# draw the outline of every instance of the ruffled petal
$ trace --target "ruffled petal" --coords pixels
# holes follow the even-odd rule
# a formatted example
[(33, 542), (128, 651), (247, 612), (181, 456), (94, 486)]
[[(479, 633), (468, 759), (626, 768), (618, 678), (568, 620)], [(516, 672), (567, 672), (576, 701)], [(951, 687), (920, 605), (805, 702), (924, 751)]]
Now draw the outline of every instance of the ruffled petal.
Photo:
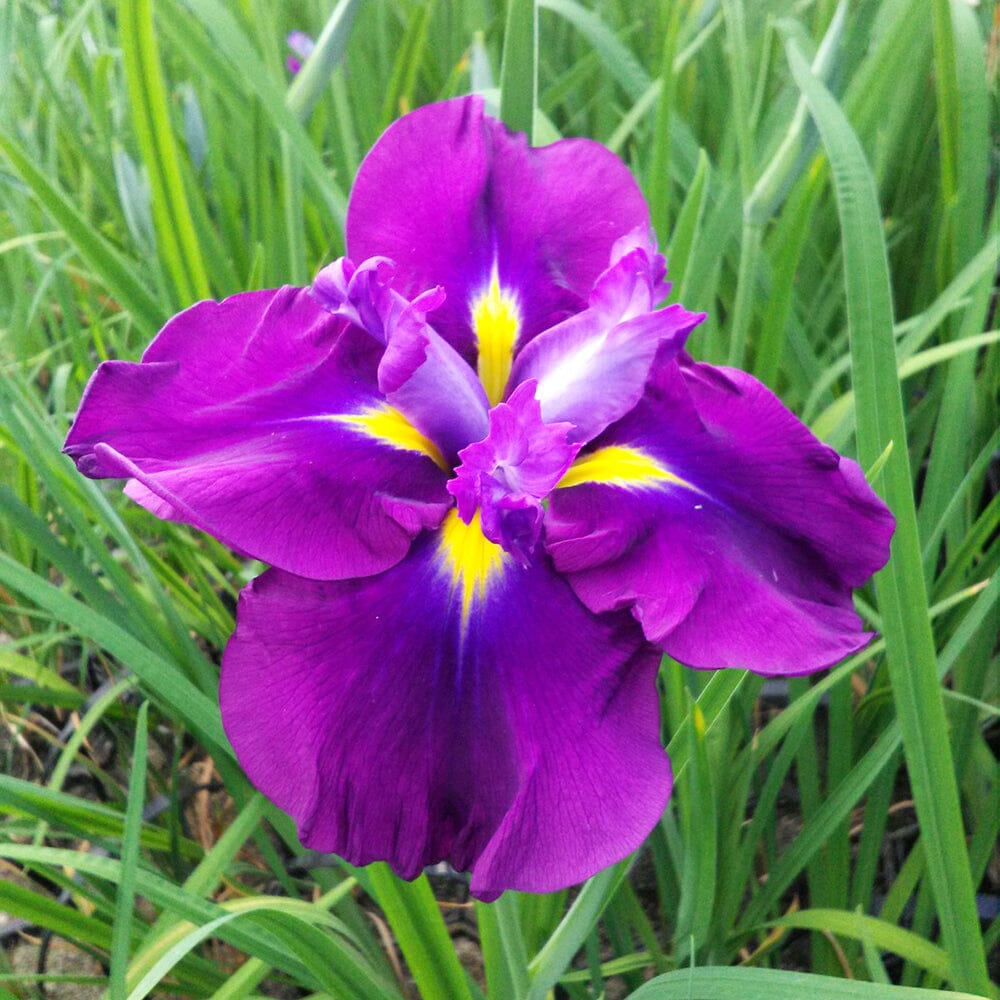
[(378, 373), (378, 382), (387, 399), (429, 438), (439, 446), (451, 466), (461, 449), (471, 441), (479, 440), (487, 431), (489, 403), (481, 382), (464, 358), (426, 322), (423, 307), (434, 308), (443, 298), (443, 294), (428, 304), (418, 298), (403, 311), (398, 322), (392, 327)]
[(368, 332), (376, 341), (384, 346), (388, 339), (389, 332), (409, 303), (392, 288), (395, 266), (392, 261), (384, 257), (372, 257), (356, 265), (350, 258), (340, 257), (326, 265), (317, 275), (311, 287), (311, 293), (325, 310)]
[(335, 578), (377, 573), (400, 560), (419, 531), (438, 525), (449, 506), (444, 463), (436, 448), (384, 401), (375, 382), (381, 347), (364, 333), (325, 313), (303, 288), (240, 294), (220, 303), (202, 302), (174, 318), (151, 344), (140, 365), (114, 361), (102, 364), (90, 382), (64, 448), (88, 477), (130, 477), (129, 495), (158, 515), (191, 523), (240, 551), (305, 576)]
[(536, 383), (529, 381), (518, 386), (506, 402), (499, 404), (489, 412), (489, 436), (463, 449), (460, 453), (461, 462), (447, 488), (455, 496), (460, 517), (468, 524), (479, 511), (484, 535), (527, 564), (541, 533), (544, 500), (566, 472), (580, 447), (566, 440), (572, 424), (544, 424), (535, 394)]
[(223, 720), (240, 762), (255, 785), (296, 819), (303, 843), (317, 850), (335, 852), (357, 865), (385, 859), (406, 879), (442, 859), (472, 872), (472, 892), (490, 900), (509, 887), (542, 893), (579, 881), (635, 850), (662, 812), (670, 790), (670, 767), (659, 743), (655, 678), (658, 658), (627, 613), (594, 617), (544, 559), (524, 569), (451, 513), (440, 531), (418, 539), (408, 557), (386, 573), (363, 580), (318, 583), (271, 570), (242, 593), (237, 628), (223, 659), (221, 690)]
[(427, 313), (438, 310), (447, 298), (440, 285), (426, 290), (409, 301), (393, 288), (395, 265), (387, 258), (375, 256), (356, 266), (349, 258), (341, 258), (326, 266), (316, 277), (311, 291), (323, 308), (367, 331), (385, 350), (378, 368), (378, 386), (389, 402), (438, 447), (451, 464), (460, 448), (486, 434), (488, 402), (482, 383), (464, 358), (427, 323)]
[(852, 608), (851, 593), (886, 562), (895, 520), (868, 485), (858, 465), (819, 442), (765, 387), (744, 372), (685, 362), (660, 368), (640, 405), (578, 457), (552, 498), (545, 525), (548, 550), (584, 602), (595, 611), (631, 606), (647, 637), (682, 662), (700, 668), (743, 667), (765, 674), (800, 674), (822, 668), (863, 647), (871, 637)]
[(519, 344), (584, 306), (595, 279), (606, 268), (617, 239), (650, 223), (641, 192), (624, 164), (601, 144), (585, 139), (564, 140), (547, 147), (531, 149), (523, 136), (510, 134), (502, 124), (484, 115), (481, 97), (468, 97), (425, 106), (396, 121), (382, 136), (362, 163), (352, 191), (347, 218), (347, 247), (354, 260), (384, 254), (398, 264), (399, 291), (408, 298), (433, 285), (443, 284), (449, 298), (433, 320), (436, 328), (470, 361), (476, 356), (476, 338), (471, 325), (472, 309), (496, 275), (501, 289), (516, 301)]
[(570, 439), (582, 443), (594, 438), (609, 425), (633, 409), (642, 395), (655, 358), (662, 365), (680, 352), (690, 331), (704, 319), (704, 314), (693, 314), (676, 304), (654, 312), (661, 259), (638, 247), (620, 258), (600, 276), (590, 295), (588, 308), (537, 336), (517, 355), (510, 378), (514, 385), (530, 379), (537, 380), (537, 396), (545, 422), (567, 421), (575, 426)]

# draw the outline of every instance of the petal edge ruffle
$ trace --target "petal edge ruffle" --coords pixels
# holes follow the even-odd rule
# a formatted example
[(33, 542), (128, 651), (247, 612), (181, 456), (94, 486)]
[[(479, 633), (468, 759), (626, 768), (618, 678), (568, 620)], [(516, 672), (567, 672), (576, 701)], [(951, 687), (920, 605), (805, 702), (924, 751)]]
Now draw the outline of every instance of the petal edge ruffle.
[(158, 515), (192, 523), (241, 552), (306, 576), (337, 578), (378, 573), (404, 556), (414, 535), (438, 524), (451, 504), (445, 488), (446, 474), (426, 453), (363, 430), (372, 426), (366, 414), (383, 412), (385, 404), (375, 382), (381, 347), (367, 335), (324, 312), (305, 289), (288, 288), (234, 296), (220, 303), (202, 302), (174, 318), (151, 344), (141, 363), (105, 362), (91, 379), (64, 447), (86, 476), (131, 478), (130, 495)]
[(485, 116), (482, 99), (474, 96), (423, 106), (390, 125), (363, 161), (352, 190), (346, 225), (348, 252), (356, 260), (383, 254), (397, 262), (398, 289), (407, 299), (434, 285), (444, 285), (448, 298), (433, 320), (437, 330), (470, 361), (475, 357), (475, 341), (470, 323), (472, 302), (488, 287), (495, 268), (501, 285), (516, 295), (522, 324), (519, 344), (583, 307), (596, 278), (607, 267), (613, 246), (621, 237), (650, 224), (642, 193), (625, 165), (605, 147), (588, 139), (568, 139), (540, 149), (529, 147), (524, 136), (510, 133), (501, 123)]
[(801, 674), (825, 667), (863, 647), (871, 638), (852, 607), (851, 590), (864, 582), (887, 561), (894, 520), (853, 462), (819, 442), (768, 390), (746, 373), (686, 361), (661, 367), (641, 404), (595, 443), (649, 457), (663, 474), (632, 482), (585, 482), (555, 491), (546, 520), (547, 549), (583, 601), (596, 612), (631, 606), (647, 637), (680, 661), (699, 668), (743, 667), (765, 674)]
[(457, 584), (449, 551), (471, 572), (469, 540), (459, 522), (444, 533), (426, 534), (396, 568), (366, 580), (317, 583), (270, 570), (241, 595), (237, 631), (223, 658), (221, 697), (224, 725), (241, 762), (254, 784), (296, 819), (305, 845), (340, 854), (356, 865), (385, 859), (406, 879), (443, 858), (472, 871), (472, 890), (482, 899), (494, 898), (507, 888), (546, 892), (581, 880), (636, 849), (658, 818), (670, 791), (669, 765), (659, 743), (655, 675), (659, 658), (627, 614), (594, 617), (543, 560), (526, 569), (511, 560), (490, 561), (483, 587)]

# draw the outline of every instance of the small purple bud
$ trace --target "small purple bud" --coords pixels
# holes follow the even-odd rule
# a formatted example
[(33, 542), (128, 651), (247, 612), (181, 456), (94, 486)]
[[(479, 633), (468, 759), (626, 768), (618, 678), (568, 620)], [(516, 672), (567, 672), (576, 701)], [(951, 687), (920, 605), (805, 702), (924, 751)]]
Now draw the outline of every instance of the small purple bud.
[(286, 66), (291, 75), (295, 76), (300, 72), (304, 61), (310, 56), (315, 47), (315, 43), (311, 36), (301, 31), (296, 30), (288, 34), (286, 41), (288, 46), (294, 54), (286, 57)]

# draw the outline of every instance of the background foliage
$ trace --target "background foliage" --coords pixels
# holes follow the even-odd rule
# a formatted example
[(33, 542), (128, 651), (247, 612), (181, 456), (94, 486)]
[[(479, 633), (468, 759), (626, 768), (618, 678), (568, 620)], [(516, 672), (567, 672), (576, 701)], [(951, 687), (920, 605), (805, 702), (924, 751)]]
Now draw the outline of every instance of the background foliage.
[[(1, 996), (174, 995), (230, 1000), (254, 996), (508, 998), (635, 996), (639, 998), (918, 998), (941, 988), (995, 997), (1000, 931), (997, 620), (998, 511), (997, 106), (1000, 24), (992, 3), (954, 0), (688, 0), (641, 2), (384, 0), (378, 3), (258, 0), (3, 0), (0, 12), (0, 536), (0, 906)], [(744, 366), (772, 385), (824, 440), (859, 458), (900, 519), (892, 563), (857, 600), (882, 639), (818, 679), (768, 684), (739, 673), (697, 674), (666, 661), (661, 674), (665, 735), (679, 780), (669, 809), (637, 858), (598, 875), (578, 891), (469, 905), (461, 879), (440, 875), (402, 884), (381, 865), (358, 871), (301, 849), (289, 820), (253, 792), (237, 767), (218, 720), (216, 663), (232, 624), (235, 594), (256, 572), (205, 536), (153, 519), (108, 484), (82, 480), (59, 450), (87, 376), (102, 358), (135, 359), (166, 317), (199, 298), (306, 281), (342, 248), (343, 207), (359, 161), (385, 126), (409, 107), (473, 90), (486, 91), (506, 120), (544, 142), (565, 134), (597, 137), (629, 162), (647, 194), (680, 302), (710, 315), (690, 345), (699, 359)], [(319, 37), (319, 49), (294, 80), (285, 67), (287, 33), (296, 28)]]

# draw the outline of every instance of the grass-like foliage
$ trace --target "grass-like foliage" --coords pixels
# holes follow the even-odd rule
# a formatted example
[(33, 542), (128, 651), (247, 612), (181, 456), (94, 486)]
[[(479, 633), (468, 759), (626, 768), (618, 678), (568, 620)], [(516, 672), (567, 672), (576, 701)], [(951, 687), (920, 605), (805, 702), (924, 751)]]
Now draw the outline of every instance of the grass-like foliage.
[[(472, 2), (315, 0), (14, 0), (0, 6), (0, 755), (0, 996), (213, 997), (564, 998), (917, 1000), (945, 987), (954, 996), (997, 997), (1000, 803), (997, 645), (1000, 488), (996, 309), (999, 19), (989, 0), (737, 0)], [(379, 864), (362, 871), (302, 851), (291, 822), (249, 787), (223, 734), (217, 704), (217, 662), (231, 629), (236, 592), (257, 572), (205, 535), (153, 519), (110, 484), (83, 479), (59, 450), (89, 373), (104, 358), (134, 359), (169, 315), (200, 298), (307, 281), (343, 248), (344, 204), (360, 159), (388, 123), (410, 108), (471, 90), (488, 91), (506, 120), (542, 143), (570, 134), (595, 137), (626, 159), (645, 190), (679, 301), (709, 316), (688, 345), (699, 359), (744, 367), (765, 381), (827, 442), (858, 459), (899, 520), (890, 564), (856, 600), (878, 641), (820, 677), (781, 684), (738, 673), (698, 674), (665, 661), (661, 673), (664, 732), (678, 780), (669, 808), (640, 853), (573, 891), (540, 898), (511, 892), (490, 905), (468, 903), (461, 879), (436, 875), (405, 884)], [(294, 79), (284, 64), (291, 29), (316, 36), (319, 47)]]

